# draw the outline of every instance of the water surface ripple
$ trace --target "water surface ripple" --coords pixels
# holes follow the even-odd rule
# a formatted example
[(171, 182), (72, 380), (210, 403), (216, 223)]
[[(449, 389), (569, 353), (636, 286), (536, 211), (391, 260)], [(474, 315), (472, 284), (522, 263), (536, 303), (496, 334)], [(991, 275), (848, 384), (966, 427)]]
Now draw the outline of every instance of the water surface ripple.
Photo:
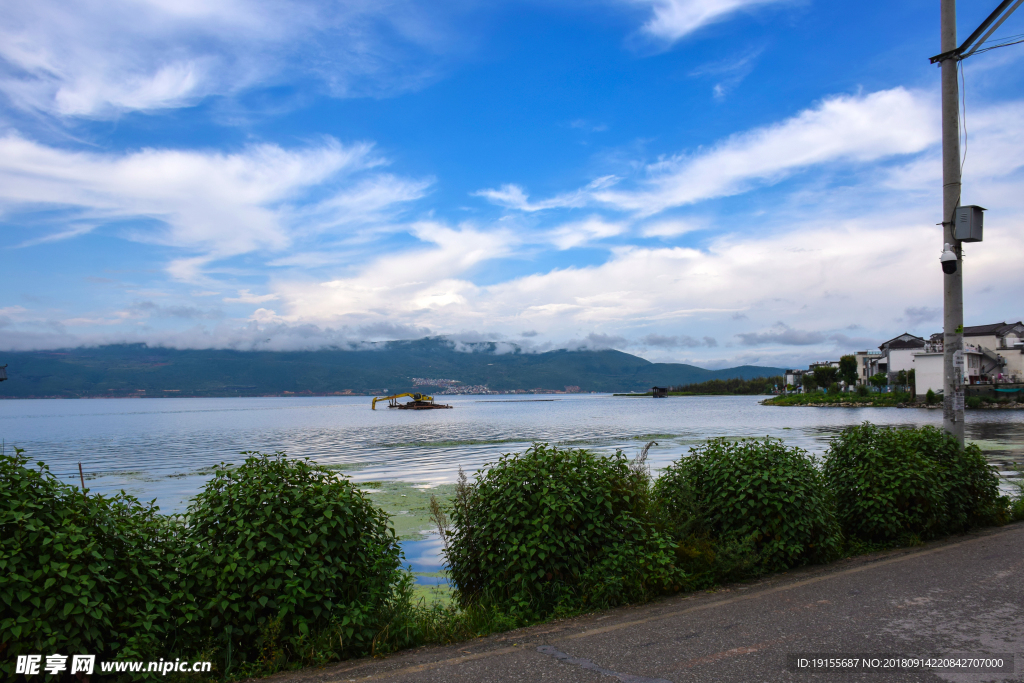
[[(711, 436), (742, 437), (776, 436), (817, 454), (825, 450), (829, 438), (845, 426), (868, 421), (885, 425), (941, 424), (941, 411), (916, 409), (771, 407), (759, 405), (760, 397), (682, 397), (656, 400), (595, 395), (567, 395), (547, 400), (467, 396), (445, 397), (454, 410), (430, 411), (370, 410), (369, 397), (96, 399), (90, 400), (0, 400), (0, 435), (7, 447), (22, 446), (33, 459), (44, 460), (59, 477), (77, 481), (79, 461), (86, 474), (88, 487), (99, 493), (123, 489), (145, 500), (156, 499), (164, 512), (181, 512), (210, 475), (210, 467), (220, 462), (241, 462), (241, 450), (282, 451), (337, 467), (357, 481), (394, 480), (434, 483), (454, 482), (459, 466), (472, 473), (506, 452), (521, 450), (535, 441), (573, 445), (608, 453), (621, 449), (632, 455), (648, 440), (658, 441), (649, 456), (655, 471), (685, 453), (689, 446)], [(968, 415), (968, 434), (997, 462), (1020, 462), (1024, 452), (1024, 413), (1016, 411), (976, 411)]]

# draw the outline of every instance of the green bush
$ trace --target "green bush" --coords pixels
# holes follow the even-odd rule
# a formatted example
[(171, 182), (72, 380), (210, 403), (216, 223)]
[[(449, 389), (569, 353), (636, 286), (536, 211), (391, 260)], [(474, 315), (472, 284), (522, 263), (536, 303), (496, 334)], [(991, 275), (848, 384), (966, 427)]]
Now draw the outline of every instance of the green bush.
[(643, 466), (632, 466), (621, 451), (608, 458), (580, 449), (562, 449), (537, 443), (522, 453), (506, 454), (469, 484), (463, 475), (448, 519), (439, 520), (445, 542), (444, 554), (461, 604), (493, 606), (527, 621), (555, 613), (647, 599), (655, 593), (678, 589), (684, 576), (673, 563), (672, 541), (655, 530), (651, 513), (650, 478)]
[(937, 395), (932, 389), (928, 389), (925, 396), (926, 404), (930, 405), (934, 405), (937, 400)]
[(32, 469), (20, 448), (12, 455), (0, 455), (0, 480), (4, 493), (0, 500), (0, 652), (4, 653), (0, 669), (11, 679), (15, 660), (18, 654), (96, 654), (99, 660), (155, 658), (181, 652), (176, 648), (173, 592), (176, 578), (172, 565), (178, 549), (178, 528), (151, 505), (144, 505), (124, 492), (112, 497), (91, 495), (56, 479), (42, 462)]
[(857, 395), (861, 397), (866, 397), (870, 395), (870, 391), (866, 384), (862, 384), (857, 386), (856, 391)]
[(966, 406), (969, 408), (976, 409), (981, 407), (982, 403), (982, 398), (975, 396), (966, 398)]
[[(719, 437), (692, 448), (690, 454), (668, 466), (656, 482), (655, 489), (672, 533), (681, 543), (681, 551), (695, 557), (703, 552), (710, 571), (729, 572), (737, 561), (742, 568), (760, 572), (781, 570), (801, 563), (827, 560), (839, 550), (839, 538), (831, 501), (822, 477), (809, 455), (801, 449), (787, 446), (779, 439), (728, 441)], [(714, 556), (725, 549), (731, 560)], [(700, 549), (701, 540), (709, 544), (705, 552)]]
[(1014, 521), (1024, 520), (1024, 470), (1018, 468), (1016, 477), (1007, 481), (1015, 491), (1011, 499), (1009, 511), (1010, 519)]
[(195, 600), (198, 609), (192, 616), (198, 633), (213, 634), (214, 645), (222, 648), (226, 670), (237, 664), (261, 670), (274, 669), (274, 659), (301, 659), (303, 650), (311, 651), (314, 638), (332, 633), (325, 659), (338, 658), (343, 650), (358, 653), (370, 652), (379, 629), (377, 614), (388, 604), (401, 580), (399, 546), (386, 514), (378, 508), (348, 480), (307, 460), (288, 459), (282, 454), (245, 453), (249, 456), (240, 467), (220, 466), (187, 511), (189, 549), (182, 559), (183, 591)]
[(924, 539), (960, 532), (976, 526), (998, 523), (1005, 514), (1005, 500), (998, 496), (998, 478), (974, 443), (962, 449), (956, 438), (934, 427), (902, 428), (879, 427), (866, 423), (845, 430), (832, 440), (824, 461), (823, 472), (836, 498), (838, 519), (845, 535), (865, 542), (884, 543), (902, 542), (913, 536)]
[(813, 375), (816, 385), (823, 388), (827, 388), (839, 378), (839, 368), (828, 366), (814, 368)]

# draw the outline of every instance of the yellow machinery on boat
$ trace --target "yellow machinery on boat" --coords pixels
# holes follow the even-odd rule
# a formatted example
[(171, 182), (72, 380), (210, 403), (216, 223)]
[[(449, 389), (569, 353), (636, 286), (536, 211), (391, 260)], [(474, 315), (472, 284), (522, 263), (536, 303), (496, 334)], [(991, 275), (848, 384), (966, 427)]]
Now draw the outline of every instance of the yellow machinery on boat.
[[(374, 398), (371, 407), (374, 411), (378, 401), (388, 400), (388, 408), (392, 408), (416, 410), (443, 409), (449, 409), (453, 406), (444, 404), (435, 404), (433, 397), (417, 393), (401, 393), (388, 396)], [(405, 403), (399, 403), (398, 399), (402, 397), (408, 397), (413, 400)]]

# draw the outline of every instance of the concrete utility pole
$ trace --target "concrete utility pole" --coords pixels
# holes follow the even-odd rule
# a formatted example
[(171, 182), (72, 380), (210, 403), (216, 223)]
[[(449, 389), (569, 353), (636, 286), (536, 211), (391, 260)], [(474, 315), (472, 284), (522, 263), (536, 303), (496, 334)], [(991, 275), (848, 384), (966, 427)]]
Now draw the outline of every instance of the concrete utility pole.
[[(944, 250), (940, 259), (944, 275), (944, 328), (943, 332), (944, 354), (944, 390), (943, 417), (944, 429), (964, 444), (964, 391), (962, 242), (956, 238), (958, 221), (964, 223), (961, 239), (971, 242), (981, 241), (980, 207), (972, 206), (958, 213), (961, 196), (961, 162), (959, 142), (959, 91), (957, 75), (958, 63), (976, 53), (1011, 14), (1023, 4), (1024, 0), (1003, 0), (981, 25), (957, 48), (955, 0), (940, 0), (940, 23), (941, 53), (930, 58), (931, 63), (939, 63), (941, 68), (941, 95), (943, 162), (943, 241), (950, 251)], [(1024, 42), (1013, 36), (984, 49), (980, 52)], [(977, 233), (973, 232), (972, 213), (978, 214)]]
[[(963, 276), (962, 245), (954, 238), (955, 212), (961, 197), (961, 164), (959, 140), (959, 92), (957, 72), (959, 58), (948, 58), (941, 61), (941, 94), (943, 169), (943, 185), (942, 242), (949, 244), (957, 257), (957, 268), (953, 274), (944, 274), (944, 304), (943, 327), (944, 359), (943, 427), (946, 431), (956, 436), (962, 446), (964, 439), (963, 328)], [(941, 0), (941, 53), (957, 50), (956, 11), (956, 0)]]

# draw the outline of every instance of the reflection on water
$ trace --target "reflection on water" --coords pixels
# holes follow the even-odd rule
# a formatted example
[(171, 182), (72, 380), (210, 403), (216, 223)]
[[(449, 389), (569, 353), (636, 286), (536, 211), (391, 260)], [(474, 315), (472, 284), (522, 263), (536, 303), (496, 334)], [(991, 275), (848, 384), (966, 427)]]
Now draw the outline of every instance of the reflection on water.
[(445, 567), (441, 556), (442, 542), (436, 531), (422, 540), (408, 540), (400, 542), (406, 563), (412, 567), (415, 573), (415, 577), (417, 585), (440, 586), (448, 585), (448, 579), (443, 574)]
[[(369, 399), (358, 397), (281, 398), (46, 400), (0, 400), (0, 439), (25, 449), (32, 458), (45, 461), (57, 475), (77, 481), (80, 461), (92, 491), (111, 492), (122, 488), (144, 500), (156, 499), (164, 512), (181, 512), (211, 474), (210, 467), (222, 461), (240, 462), (240, 450), (282, 451), (341, 469), (357, 481), (398, 480), (437, 483), (454, 482), (460, 466), (471, 473), (506, 452), (521, 450), (534, 441), (587, 447), (600, 452), (635, 452), (648, 440), (658, 441), (648, 457), (653, 469), (663, 467), (696, 443), (712, 436), (743, 437), (774, 436), (818, 454), (826, 448), (828, 439), (844, 427), (866, 421), (888, 425), (941, 424), (941, 411), (891, 408), (821, 408), (760, 406), (758, 397), (683, 397), (658, 400), (591, 395), (538, 399), (450, 397), (455, 410), (421, 411), (370, 410)], [(968, 414), (968, 435), (1003, 469), (1020, 462), (1024, 453), (1024, 411), (977, 411)]]

